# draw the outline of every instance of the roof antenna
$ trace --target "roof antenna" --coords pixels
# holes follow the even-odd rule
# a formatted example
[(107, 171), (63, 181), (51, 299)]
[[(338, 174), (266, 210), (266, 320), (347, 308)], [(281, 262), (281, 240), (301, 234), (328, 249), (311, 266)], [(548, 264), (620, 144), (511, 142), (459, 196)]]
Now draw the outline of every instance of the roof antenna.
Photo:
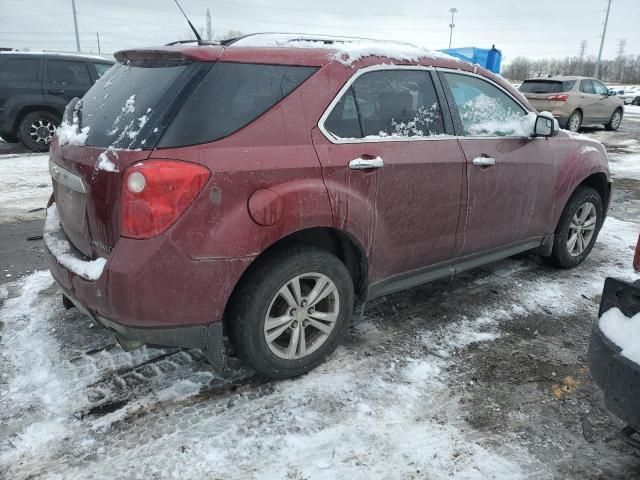
[(176, 4), (180, 10), (187, 21), (197, 40), (199, 46), (200, 45), (204, 45), (208, 42), (204, 42), (196, 29), (189, 19), (179, 3), (178, 0), (174, 0)]

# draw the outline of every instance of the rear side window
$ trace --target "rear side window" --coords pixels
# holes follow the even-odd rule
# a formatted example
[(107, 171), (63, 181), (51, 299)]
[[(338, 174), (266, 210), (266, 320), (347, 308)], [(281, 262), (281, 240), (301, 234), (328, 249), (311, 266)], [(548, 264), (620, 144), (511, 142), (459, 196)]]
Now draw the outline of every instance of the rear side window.
[(384, 137), (400, 138), (433, 136), (444, 133), (444, 123), (432, 79), (429, 72), (416, 70), (385, 70), (366, 73), (358, 77), (336, 105), (325, 122), (324, 127), (338, 138)]
[(594, 91), (593, 84), (591, 80), (581, 80), (579, 90), (584, 93), (592, 94), (596, 93)]
[(531, 129), (526, 120), (527, 111), (503, 91), (487, 81), (480, 78), (461, 74), (445, 73), (444, 76), (451, 92), (461, 120), (463, 129), (463, 134), (467, 136), (529, 136)]
[(566, 92), (572, 89), (575, 83), (575, 80), (560, 81), (550, 80), (527, 80), (520, 86), (519, 90), (524, 93), (534, 93), (549, 94)]
[(8, 58), (5, 62), (0, 71), (0, 80), (10, 81), (31, 82), (37, 81), (37, 77), (40, 59), (36, 58)]
[(79, 62), (60, 60), (47, 60), (47, 76), (49, 81), (54, 84), (65, 85), (90, 85), (91, 81), (87, 65), (83, 62)]
[(170, 147), (196, 144), (215, 141), (236, 132), (256, 119), (289, 94), (317, 70), (316, 67), (218, 62), (213, 65), (199, 84), (186, 100), (160, 140), (158, 147)]

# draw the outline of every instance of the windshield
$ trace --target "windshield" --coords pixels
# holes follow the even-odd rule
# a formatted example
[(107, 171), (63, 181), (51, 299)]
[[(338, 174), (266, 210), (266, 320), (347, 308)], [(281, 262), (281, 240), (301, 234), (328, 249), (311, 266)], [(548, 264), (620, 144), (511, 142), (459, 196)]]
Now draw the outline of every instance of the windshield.
[(93, 146), (134, 149), (139, 148), (153, 148), (155, 141), (160, 133), (159, 121), (179, 89), (171, 88), (186, 75), (190, 65), (146, 67), (117, 64), (103, 75), (85, 95), (81, 101), (79, 118), (81, 128), (90, 127), (85, 144)]
[(524, 93), (557, 93), (569, 91), (575, 83), (575, 80), (560, 81), (552, 80), (527, 80), (520, 86), (519, 90)]

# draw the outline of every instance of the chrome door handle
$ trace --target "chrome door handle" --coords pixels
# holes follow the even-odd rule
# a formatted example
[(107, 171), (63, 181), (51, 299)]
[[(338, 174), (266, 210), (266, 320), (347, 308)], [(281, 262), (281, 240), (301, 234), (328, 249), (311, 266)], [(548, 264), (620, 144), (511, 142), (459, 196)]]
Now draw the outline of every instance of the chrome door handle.
[(480, 156), (482, 157), (477, 157), (472, 160), (472, 164), (479, 166), (484, 166), (483, 167), (495, 165), (496, 161), (494, 158), (490, 157)]
[(349, 168), (355, 170), (376, 169), (384, 167), (384, 160), (380, 157), (375, 157), (373, 158), (360, 158), (354, 159), (349, 162)]

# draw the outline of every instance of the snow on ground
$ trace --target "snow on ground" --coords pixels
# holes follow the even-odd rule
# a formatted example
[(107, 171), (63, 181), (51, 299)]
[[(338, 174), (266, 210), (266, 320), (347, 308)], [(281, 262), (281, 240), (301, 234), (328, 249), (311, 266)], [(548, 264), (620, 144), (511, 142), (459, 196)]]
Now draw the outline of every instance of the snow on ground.
[[(0, 223), (32, 218), (42, 218), (44, 214), (44, 209), (52, 192), (51, 180), (48, 169), (48, 153), (43, 154), (18, 154), (0, 155)], [(35, 209), (43, 209), (36, 212), (29, 212)]]

